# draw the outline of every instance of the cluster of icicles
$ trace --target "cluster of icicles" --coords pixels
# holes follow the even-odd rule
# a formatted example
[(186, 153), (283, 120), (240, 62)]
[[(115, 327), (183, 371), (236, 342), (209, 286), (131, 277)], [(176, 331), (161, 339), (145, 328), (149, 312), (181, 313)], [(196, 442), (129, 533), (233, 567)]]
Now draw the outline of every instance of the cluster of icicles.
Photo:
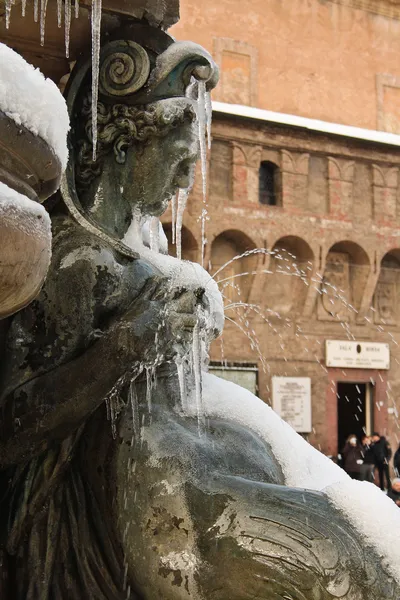
[[(207, 148), (211, 149), (212, 106), (210, 93), (206, 89), (206, 83), (202, 81), (198, 81), (197, 116), (199, 139), (202, 181), (203, 208), (200, 216), (201, 222), (201, 263), (204, 267), (204, 250), (206, 243), (205, 225), (208, 213), (207, 208)], [(176, 255), (178, 259), (182, 259), (182, 231), (183, 217), (191, 187), (184, 189), (179, 189), (176, 197), (173, 197), (171, 202), (172, 214), (172, 244), (176, 244)]]
[[(93, 150), (93, 160), (96, 160), (97, 134), (97, 113), (100, 49), (102, 5), (102, 0), (92, 0), (91, 22), (92, 44), (92, 128)], [(206, 131), (208, 140), (208, 148), (211, 143), (211, 115), (212, 111), (210, 94), (206, 90), (206, 83), (201, 81), (198, 84), (198, 98), (197, 107), (199, 130), (204, 203), (206, 203)], [(75, 19), (79, 18), (79, 0), (57, 0), (57, 19), (58, 27), (61, 28), (64, 11), (65, 52), (67, 58), (69, 58), (70, 34), (72, 16), (73, 12)], [(38, 22), (40, 17), (40, 44), (44, 46), (46, 17), (48, 0), (34, 0), (33, 9), (34, 22)], [(11, 12), (16, 0), (5, 0), (6, 29), (10, 27)], [(205, 237), (204, 230), (207, 211), (202, 210), (202, 249), (204, 249)], [(22, 0), (21, 5), (22, 16), (25, 17), (27, 0)], [(187, 200), (188, 192), (186, 193), (186, 200), (182, 194), (181, 204)], [(179, 213), (179, 202), (178, 204), (178, 215)]]
[[(91, 22), (92, 42), (92, 116), (93, 155), (94, 161), (96, 157), (97, 135), (97, 110), (93, 110), (97, 107), (100, 49), (101, 18), (102, 12), (102, 0), (92, 0)], [(73, 11), (75, 18), (79, 18), (79, 0), (74, 0), (74, 7), (71, 0), (57, 0), (57, 19), (59, 29), (62, 25), (63, 11), (64, 13), (65, 49), (66, 58), (69, 58), (70, 32)], [(34, 0), (33, 9), (34, 22), (38, 22), (40, 16), (40, 41), (42, 46), (44, 45), (45, 33), (45, 26), (48, 0), (39, 0)], [(6, 29), (10, 27), (11, 12), (16, 0), (5, 0)], [(22, 16), (25, 17), (26, 11), (26, 0), (22, 0), (21, 4)], [(64, 1), (64, 11), (62, 10), (63, 6)]]

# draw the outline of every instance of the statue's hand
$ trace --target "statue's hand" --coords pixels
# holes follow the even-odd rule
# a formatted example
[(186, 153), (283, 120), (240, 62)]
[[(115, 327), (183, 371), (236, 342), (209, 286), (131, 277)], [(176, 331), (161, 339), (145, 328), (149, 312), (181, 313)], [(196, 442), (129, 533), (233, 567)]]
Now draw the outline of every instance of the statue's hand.
[(194, 328), (198, 322), (203, 326), (203, 316), (204, 310), (199, 313), (199, 308), (205, 309), (205, 301), (204, 288), (191, 289), (191, 290), (180, 288), (174, 290), (170, 300), (166, 306), (166, 326), (169, 330), (170, 334), (175, 346), (189, 344), (193, 341), (193, 332)]
[(183, 288), (171, 288), (169, 279), (161, 277), (155, 277), (148, 281), (141, 293), (135, 300), (128, 310), (112, 328), (109, 333), (109, 340), (113, 350), (120, 359), (128, 362), (137, 361), (151, 363), (172, 358), (179, 350), (179, 346), (191, 343), (193, 336), (193, 330), (197, 322), (197, 307), (204, 302), (204, 292), (202, 288), (191, 290)]

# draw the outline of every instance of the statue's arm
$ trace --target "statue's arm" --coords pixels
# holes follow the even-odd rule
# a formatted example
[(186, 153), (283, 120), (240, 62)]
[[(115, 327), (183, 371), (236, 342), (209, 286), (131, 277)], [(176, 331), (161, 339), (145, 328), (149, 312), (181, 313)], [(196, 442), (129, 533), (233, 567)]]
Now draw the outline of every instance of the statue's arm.
[(48, 444), (55, 440), (62, 440), (77, 428), (99, 405), (118, 380), (128, 369), (128, 365), (134, 358), (134, 353), (130, 351), (129, 360), (127, 348), (117, 351), (116, 344), (111, 341), (110, 336), (105, 336), (96, 342), (79, 357), (41, 376), (31, 380), (15, 390), (4, 406), (0, 418), (2, 434), (0, 441), (0, 468), (5, 468), (31, 457), (45, 449)]
[[(53, 440), (65, 438), (95, 410), (114, 386), (120, 377), (141, 361), (148, 348), (154, 347), (154, 338), (160, 312), (160, 302), (154, 298), (158, 291), (160, 282), (157, 276), (134, 265), (132, 275), (135, 282), (124, 292), (125, 304), (118, 294), (121, 284), (113, 271), (112, 261), (105, 267), (103, 248), (100, 259), (95, 253), (86, 253), (85, 259), (73, 261), (74, 255), (64, 254), (63, 260), (54, 263), (43, 291), (35, 307), (30, 307), (18, 315), (10, 342), (11, 349), (5, 359), (9, 362), (8, 377), (2, 377), (2, 405), (0, 411), (0, 468), (16, 463), (40, 451)], [(115, 277), (116, 283), (115, 289), (108, 287)]]

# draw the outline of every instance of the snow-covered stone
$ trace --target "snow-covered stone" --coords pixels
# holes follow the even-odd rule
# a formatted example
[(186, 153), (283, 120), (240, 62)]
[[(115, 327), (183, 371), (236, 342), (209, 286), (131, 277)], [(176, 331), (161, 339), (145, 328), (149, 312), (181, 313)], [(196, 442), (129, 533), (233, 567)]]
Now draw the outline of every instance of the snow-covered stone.
[[(307, 442), (286, 423), (266, 404), (247, 390), (233, 383), (219, 378), (208, 373), (203, 373), (203, 396), (202, 400), (205, 416), (238, 423), (252, 431), (269, 444), (282, 469), (287, 486), (317, 491), (321, 491), (335, 507), (342, 511), (346, 517), (363, 536), (368, 544), (372, 546), (386, 564), (387, 569), (400, 584), (400, 547), (398, 543), (398, 531), (400, 531), (400, 509), (373, 483), (354, 481), (339, 467)], [(188, 411), (193, 410), (194, 402), (187, 402)]]
[(42, 206), (0, 182), (0, 237), (1, 241), (0, 264), (0, 318), (10, 315), (28, 304), (38, 293), (47, 273), (51, 257), (51, 224), (49, 215)]
[(8, 116), (18, 125), (22, 125), (32, 133), (42, 138), (52, 149), (60, 161), (63, 169), (65, 169), (68, 157), (67, 142), (67, 135), (69, 128), (69, 118), (66, 104), (64, 99), (54, 82), (44, 77), (42, 73), (24, 60), (20, 55), (4, 44), (0, 42), (0, 110)]

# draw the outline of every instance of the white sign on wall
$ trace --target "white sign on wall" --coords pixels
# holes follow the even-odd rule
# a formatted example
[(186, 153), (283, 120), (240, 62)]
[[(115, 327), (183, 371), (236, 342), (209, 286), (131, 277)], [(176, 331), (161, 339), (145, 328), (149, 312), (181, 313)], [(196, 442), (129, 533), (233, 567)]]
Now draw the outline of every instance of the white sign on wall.
[(272, 388), (273, 408), (281, 417), (285, 421), (291, 425), (297, 432), (308, 433), (312, 431), (311, 402), (311, 379), (304, 377), (276, 377), (272, 377)]
[(362, 368), (388, 370), (390, 366), (390, 353), (389, 344), (383, 343), (344, 341), (332, 340), (326, 340), (326, 367), (356, 368)]
[(255, 395), (257, 395), (257, 368), (238, 368), (232, 367), (226, 368), (214, 366), (209, 366), (209, 371), (216, 376), (234, 383), (250, 391)]

